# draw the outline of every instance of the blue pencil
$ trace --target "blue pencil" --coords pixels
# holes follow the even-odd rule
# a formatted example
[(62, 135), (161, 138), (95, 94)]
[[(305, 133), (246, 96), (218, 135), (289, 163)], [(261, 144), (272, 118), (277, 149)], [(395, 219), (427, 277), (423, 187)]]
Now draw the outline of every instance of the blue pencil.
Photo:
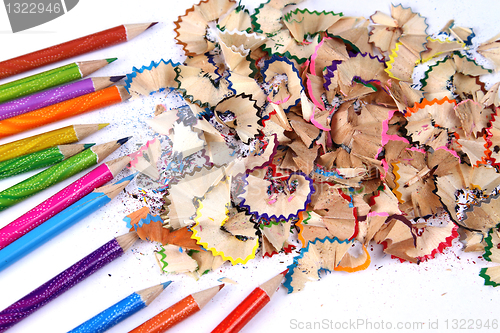
[(97, 333), (105, 331), (147, 306), (172, 282), (168, 281), (159, 285), (136, 292), (135, 292), (82, 324), (67, 333)]
[(111, 185), (107, 185), (96, 189), (92, 192), (36, 228), (4, 248), (0, 250), (0, 271), (1, 271), (40, 246), (75, 224), (79, 221), (97, 210), (108, 203), (126, 187), (135, 176), (135, 173)]

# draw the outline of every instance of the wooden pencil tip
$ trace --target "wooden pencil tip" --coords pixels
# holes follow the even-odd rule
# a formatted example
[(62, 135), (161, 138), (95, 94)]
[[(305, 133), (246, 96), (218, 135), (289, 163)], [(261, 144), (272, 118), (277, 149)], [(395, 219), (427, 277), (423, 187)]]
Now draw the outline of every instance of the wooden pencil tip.
[(109, 161), (105, 163), (107, 166), (110, 172), (115, 176), (127, 166), (131, 161), (131, 160), (130, 156), (126, 155), (110, 161)]
[(163, 283), (158, 285), (135, 292), (141, 297), (145, 305), (147, 306), (156, 298), (162, 293), (165, 288), (165, 283)]
[(110, 81), (114, 83), (115, 83), (126, 77), (126, 75), (122, 75), (120, 76), (112, 76), (109, 78), (109, 82)]
[[(96, 154), (98, 163), (102, 161), (108, 156), (123, 145), (123, 144), (127, 142), (129, 138), (123, 138), (125, 139), (116, 140), (112, 141), (102, 144), (97, 145), (91, 148), (94, 153)], [(105, 163), (109, 166), (112, 162), (117, 160), (115, 160)], [(128, 157), (125, 158), (129, 160), (125, 163), (130, 163), (130, 157), (126, 156)]]
[(139, 237), (136, 231), (133, 231), (120, 236), (119, 236), (115, 238), (116, 240), (122, 248), (124, 252), (131, 248), (132, 246)]
[(109, 63), (108, 64), (113, 62), (117, 60), (117, 58), (109, 58), (105, 60)]
[(109, 125), (111, 123), (100, 123), (102, 124), (98, 124), (98, 128), (99, 130)]
[(283, 279), (284, 274), (289, 270), (287, 269), (264, 283), (261, 285), (259, 287), (266, 292), (270, 299), (277, 290)]
[(154, 22), (150, 24), (147, 29), (148, 29), (152, 27), (157, 24), (158, 24), (158, 22)]
[(169, 281), (165, 282), (161, 284), (163, 287), (163, 289), (166, 289), (172, 282), (173, 281)]
[(118, 90), (122, 100), (123, 101), (130, 99), (131, 97), (130, 93), (126, 90), (128, 89), (123, 86), (115, 86)]
[(84, 149), (87, 149), (95, 145), (95, 143), (92, 143), (88, 144), (84, 144)]
[(221, 290), (224, 285), (225, 284), (221, 284), (195, 293), (191, 294), (191, 295), (195, 301), (197, 303), (200, 310)]

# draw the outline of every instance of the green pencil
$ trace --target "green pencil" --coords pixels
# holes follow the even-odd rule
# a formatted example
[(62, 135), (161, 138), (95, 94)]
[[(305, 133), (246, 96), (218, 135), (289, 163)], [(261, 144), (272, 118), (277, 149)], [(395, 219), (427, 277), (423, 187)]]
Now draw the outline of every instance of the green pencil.
[(116, 60), (116, 58), (109, 59), (80, 62), (73, 63), (47, 71), (14, 81), (1, 85), (0, 86), (0, 103), (6, 102), (18, 98), (31, 94), (85, 77), (110, 63)]
[(66, 145), (61, 145), (15, 158), (6, 161), (0, 162), (0, 179), (9, 177), (29, 171), (38, 169), (58, 163), (95, 145), (96, 144), (70, 144)]
[(92, 147), (81, 152), (31, 177), (0, 192), (0, 211), (4, 210), (9, 207), (37, 193), (78, 173), (87, 168), (100, 162), (119, 147), (128, 141), (129, 137), (119, 140), (110, 142)]

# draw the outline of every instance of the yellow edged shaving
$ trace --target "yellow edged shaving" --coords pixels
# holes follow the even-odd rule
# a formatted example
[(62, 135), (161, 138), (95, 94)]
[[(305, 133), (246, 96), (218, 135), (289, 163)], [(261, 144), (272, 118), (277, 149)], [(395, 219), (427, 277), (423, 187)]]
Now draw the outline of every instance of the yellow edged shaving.
[(198, 204), (195, 220), (196, 224), (191, 228), (193, 232), (192, 238), (196, 240), (198, 244), (211, 251), (214, 256), (221, 256), (223, 260), (228, 260), (234, 265), (240, 263), (244, 264), (249, 260), (255, 258), (255, 254), (259, 245), (258, 237), (249, 238), (245, 241), (239, 239), (228, 232), (220, 229), (229, 220), (230, 190), (229, 182), (227, 180), (220, 183), (207, 193), (205, 197), (197, 200)]
[(405, 47), (402, 43), (398, 42), (394, 48), (389, 55), (389, 59), (386, 63), (387, 68), (385, 70), (391, 78), (397, 79), (403, 81), (407, 81), (412, 82), (412, 76), (414, 67), (418, 63), (419, 59), (417, 56)]
[(420, 63), (425, 63), (431, 59), (443, 54), (462, 50), (465, 48), (465, 43), (460, 41), (452, 40), (447, 39), (443, 41), (436, 38), (428, 37), (427, 48), (428, 50), (421, 53), (421, 59)]

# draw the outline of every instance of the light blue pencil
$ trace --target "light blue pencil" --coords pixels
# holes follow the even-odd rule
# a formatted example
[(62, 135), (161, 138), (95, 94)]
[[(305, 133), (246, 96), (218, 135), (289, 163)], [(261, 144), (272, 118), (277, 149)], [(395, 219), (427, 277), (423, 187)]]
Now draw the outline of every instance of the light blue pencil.
[(33, 230), (0, 250), (0, 272), (21, 258), (28, 254), (59, 234), (108, 203), (126, 187), (135, 176), (137, 174), (133, 174), (120, 180), (116, 183), (98, 188), (72, 205), (68, 207)]
[(106, 331), (123, 320), (149, 305), (172, 281), (168, 281), (159, 285), (136, 292), (135, 292), (87, 321), (69, 332), (67, 333), (98, 333)]

